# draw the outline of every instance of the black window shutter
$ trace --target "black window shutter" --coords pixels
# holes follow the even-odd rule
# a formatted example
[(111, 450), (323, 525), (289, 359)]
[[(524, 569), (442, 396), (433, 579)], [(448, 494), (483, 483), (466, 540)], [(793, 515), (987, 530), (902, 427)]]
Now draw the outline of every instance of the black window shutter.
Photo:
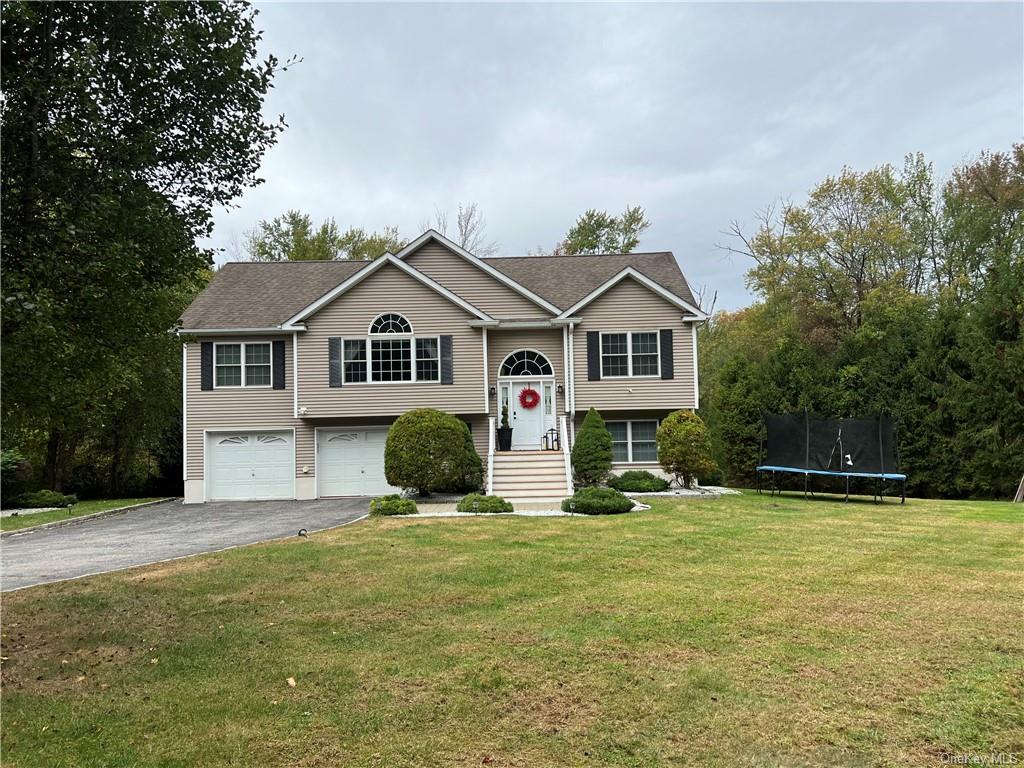
[(442, 335), (440, 338), (440, 384), (453, 384), (453, 337), (450, 335)]
[(661, 379), (674, 379), (673, 333), (673, 329), (660, 329), (660, 355)]
[(587, 339), (587, 358), (588, 380), (592, 381), (601, 380), (600, 338), (600, 332), (596, 331), (588, 331), (586, 335)]
[(328, 344), (329, 370), (329, 387), (334, 388), (342, 387), (342, 339), (339, 337), (328, 337)]
[(201, 390), (211, 390), (214, 388), (213, 365), (213, 342), (200, 342), (201, 370)]
[(274, 340), (272, 343), (272, 389), (285, 389), (285, 340)]

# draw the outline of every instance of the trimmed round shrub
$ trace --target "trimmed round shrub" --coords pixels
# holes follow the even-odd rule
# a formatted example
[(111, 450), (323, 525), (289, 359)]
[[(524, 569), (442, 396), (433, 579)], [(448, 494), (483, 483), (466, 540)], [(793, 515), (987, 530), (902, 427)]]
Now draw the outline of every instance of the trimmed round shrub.
[(703, 421), (693, 412), (686, 410), (678, 410), (668, 415), (659, 425), (656, 435), (657, 448), (659, 461), (664, 470), (672, 475), (678, 485), (690, 489), (696, 476), (706, 476), (715, 470), (715, 464), (711, 457), (711, 444), (707, 429)]
[(608, 486), (622, 492), (642, 493), (647, 492), (662, 492), (669, 488), (669, 482), (663, 478), (645, 470), (629, 470), (617, 476), (612, 476), (608, 481)]
[(619, 514), (631, 511), (634, 506), (634, 502), (619, 491), (612, 488), (589, 487), (578, 490), (573, 496), (563, 500), (561, 506), (562, 512), (570, 512), (578, 514), (598, 515), (605, 514)]
[(53, 490), (39, 490), (22, 494), (11, 500), (8, 505), (9, 508), (35, 508), (62, 507), (76, 504), (78, 500), (75, 495), (67, 495)]
[(610, 474), (612, 461), (612, 437), (597, 409), (590, 408), (575, 438), (571, 453), (571, 460), (575, 486), (580, 487), (597, 486), (604, 482)]
[(466, 496), (457, 503), (457, 511), (461, 513), (491, 513), (495, 514), (513, 512), (513, 505), (501, 497), (494, 495), (485, 495), (474, 493)]
[(385, 449), (385, 476), (390, 485), (406, 489), (423, 496), (436, 491), (468, 487), (479, 487), (482, 474), (482, 463), (474, 447), (468, 425), (456, 417), (435, 409), (416, 409), (403, 414), (392, 425), (388, 433)]
[(415, 502), (411, 499), (404, 498), (397, 494), (392, 494), (376, 498), (371, 501), (369, 511), (371, 516), (386, 516), (407, 515), (416, 514), (418, 510)]

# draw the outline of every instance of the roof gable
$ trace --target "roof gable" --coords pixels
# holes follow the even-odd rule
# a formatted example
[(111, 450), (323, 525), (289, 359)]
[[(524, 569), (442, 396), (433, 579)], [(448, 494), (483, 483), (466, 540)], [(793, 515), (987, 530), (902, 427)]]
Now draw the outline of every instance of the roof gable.
[(291, 316), (284, 324), (289, 325), (301, 322), (326, 305), (330, 303), (356, 285), (369, 278), (384, 266), (393, 266), (404, 272), (466, 311), (483, 320), (491, 320), (491, 317), (418, 270), (389, 253), (373, 261), (362, 263), (366, 265), (341, 283)]
[(582, 309), (593, 301), (624, 280), (631, 279), (680, 309), (701, 320), (706, 319), (707, 315), (699, 309), (636, 270), (632, 267), (627, 267), (600, 285), (573, 305), (564, 310), (560, 317), (565, 318)]
[(498, 257), (485, 259), (487, 262), (563, 309), (573, 306), (593, 291), (629, 267), (674, 295), (680, 300), (696, 309), (697, 304), (673, 254), (669, 252), (560, 256)]
[(505, 285), (549, 312), (556, 315), (560, 312), (559, 307), (523, 285), (502, 271), (497, 269), (485, 260), (474, 255), (435, 230), (430, 229), (411, 242), (396, 254), (395, 258), (404, 260), (429, 242), (436, 242), (501, 283)]

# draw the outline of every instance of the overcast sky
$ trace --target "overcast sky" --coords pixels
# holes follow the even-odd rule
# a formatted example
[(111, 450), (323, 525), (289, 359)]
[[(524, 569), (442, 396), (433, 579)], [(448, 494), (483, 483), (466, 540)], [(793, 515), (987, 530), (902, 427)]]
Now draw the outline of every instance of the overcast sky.
[(639, 250), (673, 250), (692, 284), (718, 292), (718, 308), (738, 308), (751, 300), (742, 280), (747, 264), (718, 250), (731, 219), (752, 223), (756, 211), (782, 196), (799, 202), (816, 182), (848, 165), (860, 170), (884, 163), (900, 164), (906, 153), (923, 150), (940, 177), (984, 148), (1005, 149), (1022, 136), (1024, 73), (1022, 4), (473, 5), (260, 4), (265, 49), (283, 59), (294, 53), (304, 61), (279, 77), (266, 105), (268, 114), (284, 113), (290, 126), (263, 161), (264, 184), (243, 196), (237, 209), (217, 212), (213, 246), (229, 249), (258, 221), (291, 208), (369, 229), (395, 224), (410, 239), (433, 210), (478, 201), (502, 255), (520, 255), (539, 245), (550, 249), (583, 210), (592, 207), (616, 212), (633, 203), (644, 205), (652, 222)]

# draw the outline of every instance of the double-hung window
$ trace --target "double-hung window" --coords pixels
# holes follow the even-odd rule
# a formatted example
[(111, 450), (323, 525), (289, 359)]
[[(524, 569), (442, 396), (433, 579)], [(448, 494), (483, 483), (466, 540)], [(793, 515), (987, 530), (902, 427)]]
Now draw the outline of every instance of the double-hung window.
[(412, 326), (404, 316), (393, 313), (379, 315), (370, 325), (368, 338), (345, 339), (343, 345), (343, 375), (345, 383), (440, 382), (440, 340), (438, 336), (426, 337), (414, 337)]
[(601, 378), (630, 377), (656, 377), (660, 375), (660, 362), (659, 333), (655, 332), (621, 332), (601, 334)]
[(214, 363), (216, 388), (233, 387), (270, 387), (272, 383), (271, 362), (271, 345), (268, 341), (256, 343), (215, 343)]
[(606, 427), (612, 435), (612, 447), (613, 459), (614, 463), (653, 462), (657, 461), (656, 435), (657, 421), (608, 421)]

